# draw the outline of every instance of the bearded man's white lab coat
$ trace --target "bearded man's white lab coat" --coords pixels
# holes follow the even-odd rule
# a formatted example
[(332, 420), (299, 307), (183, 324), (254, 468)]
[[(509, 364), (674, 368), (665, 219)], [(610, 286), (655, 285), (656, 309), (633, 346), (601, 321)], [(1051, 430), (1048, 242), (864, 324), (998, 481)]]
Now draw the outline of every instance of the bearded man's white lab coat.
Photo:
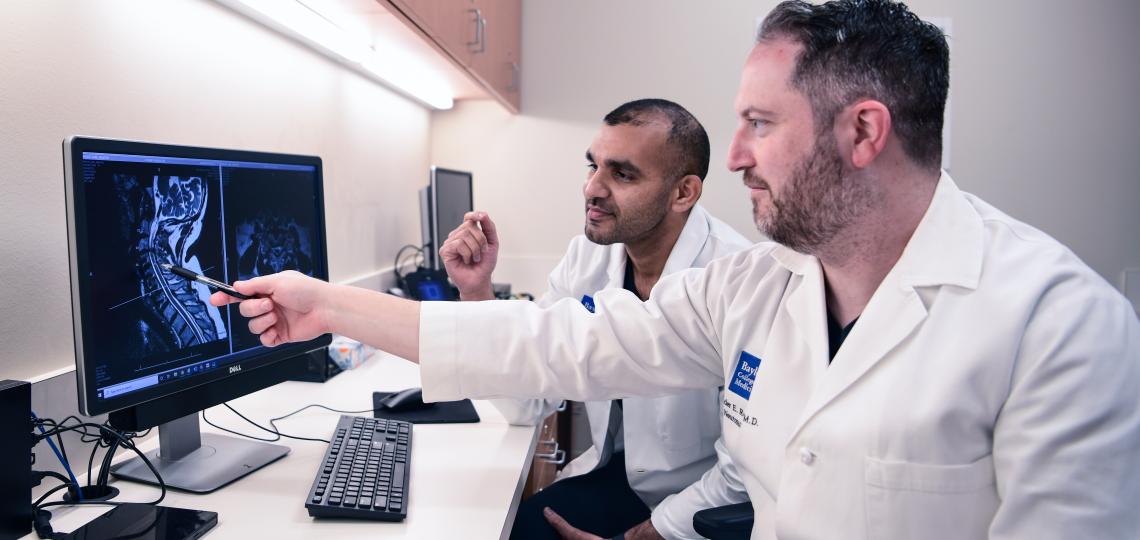
[(422, 305), (420, 357), (425, 398), (433, 400), (498, 396), (600, 399), (724, 385), (723, 428), (726, 445), (756, 511), (753, 539), (1026, 538), (1140, 538), (1140, 406), (1140, 321), (1126, 300), (1063, 245), (959, 189), (943, 173), (931, 203), (898, 262), (882, 282), (829, 365), (824, 279), (818, 259), (770, 243), (661, 279), (645, 304), (623, 289), (598, 293), (593, 314), (569, 298), (545, 309), (524, 302), (430, 303)]

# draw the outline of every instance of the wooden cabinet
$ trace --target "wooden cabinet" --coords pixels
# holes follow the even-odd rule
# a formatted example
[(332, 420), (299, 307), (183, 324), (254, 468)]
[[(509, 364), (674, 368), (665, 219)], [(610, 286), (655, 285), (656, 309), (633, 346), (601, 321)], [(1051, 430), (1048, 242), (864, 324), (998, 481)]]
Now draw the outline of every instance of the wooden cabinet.
[(517, 111), (519, 104), (518, 80), (520, 75), (521, 21), (521, 0), (479, 0), (479, 11), (483, 20), (482, 42), (479, 47), (482, 52), (472, 54), (472, 69), (497, 96), (513, 104), (513, 109)]
[(554, 413), (547, 417), (540, 426), (539, 433), (536, 443), (531, 469), (523, 489), (522, 499), (525, 499), (547, 487), (555, 481), (558, 472), (567, 460), (567, 453), (564, 446), (568, 438), (567, 427), (564, 420), (568, 417), (568, 411), (563, 410)]
[(380, 0), (433, 44), (512, 112), (519, 112), (520, 101), (521, 55), (521, 0)]

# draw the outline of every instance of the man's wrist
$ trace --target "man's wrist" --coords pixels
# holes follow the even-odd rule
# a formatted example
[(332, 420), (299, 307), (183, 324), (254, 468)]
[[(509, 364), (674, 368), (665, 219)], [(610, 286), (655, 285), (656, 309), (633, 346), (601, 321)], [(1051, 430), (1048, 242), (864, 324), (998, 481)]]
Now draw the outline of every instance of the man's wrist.
[(460, 289), (460, 299), (463, 301), (495, 300), (493, 289), (490, 282), (485, 283), (487, 284), (471, 288), (467, 290)]
[(320, 305), (322, 310), (321, 319), (324, 324), (324, 333), (341, 333), (340, 329), (344, 326), (340, 318), (344, 313), (340, 307), (342, 291), (338, 285), (329, 283), (326, 287), (322, 294), (324, 300)]
[(624, 540), (663, 540), (663, 538), (652, 523), (652, 519), (649, 519), (634, 527), (622, 534), (615, 537)]

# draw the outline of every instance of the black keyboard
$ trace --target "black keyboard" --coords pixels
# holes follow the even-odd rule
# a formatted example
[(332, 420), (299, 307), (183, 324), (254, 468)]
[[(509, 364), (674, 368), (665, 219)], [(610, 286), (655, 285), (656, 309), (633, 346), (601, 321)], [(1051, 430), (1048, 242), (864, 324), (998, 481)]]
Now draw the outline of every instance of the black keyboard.
[(311, 517), (337, 517), (400, 521), (406, 518), (412, 426), (410, 422), (359, 417), (345, 415), (340, 417), (331, 442), (320, 465), (305, 505)]

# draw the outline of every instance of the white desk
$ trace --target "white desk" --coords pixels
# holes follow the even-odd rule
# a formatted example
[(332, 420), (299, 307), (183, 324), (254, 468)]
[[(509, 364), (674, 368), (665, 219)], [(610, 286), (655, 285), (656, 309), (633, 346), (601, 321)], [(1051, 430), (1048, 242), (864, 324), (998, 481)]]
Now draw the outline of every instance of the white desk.
[[(285, 439), (277, 443), (291, 447), (291, 454), (213, 493), (198, 495), (168, 490), (162, 505), (218, 512), (219, 524), (205, 537), (212, 540), (231, 538), (390, 538), (439, 539), (450, 538), (491, 539), (508, 537), (532, 457), (537, 428), (508, 425), (496, 409), (486, 401), (473, 402), (482, 422), (471, 424), (417, 425), (414, 429), (407, 519), (400, 523), (353, 520), (315, 520), (307, 515), (305, 500), (327, 444)], [(287, 382), (230, 402), (234, 408), (268, 428), (268, 419), (282, 415), (308, 404), (317, 403), (343, 410), (370, 409), (372, 391), (391, 391), (419, 385), (419, 366), (381, 353), (359, 368), (341, 374), (325, 383)], [(329, 438), (339, 414), (313, 408), (276, 423), (283, 432), (292, 435)], [(51, 507), (54, 529), (69, 532), (110, 507)], [(266, 435), (220, 406), (206, 411), (212, 423), (261, 437)], [(146, 502), (158, 497), (157, 487), (115, 480), (114, 485), (122, 491), (116, 500)], [(157, 438), (139, 446), (147, 450), (157, 445)], [(202, 423), (202, 432), (218, 431)]]

